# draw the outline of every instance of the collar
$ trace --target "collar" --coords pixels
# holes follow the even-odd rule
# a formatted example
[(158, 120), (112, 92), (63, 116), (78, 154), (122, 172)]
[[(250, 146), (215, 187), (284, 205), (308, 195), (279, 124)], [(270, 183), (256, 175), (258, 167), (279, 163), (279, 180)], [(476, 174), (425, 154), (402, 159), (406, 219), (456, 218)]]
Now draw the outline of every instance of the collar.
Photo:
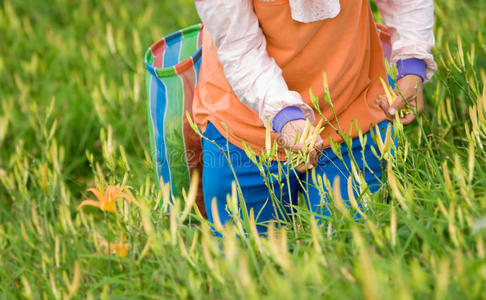
[(297, 21), (307, 23), (323, 20), (336, 17), (340, 11), (340, 4), (339, 0), (289, 0), (291, 10), (292, 18)]

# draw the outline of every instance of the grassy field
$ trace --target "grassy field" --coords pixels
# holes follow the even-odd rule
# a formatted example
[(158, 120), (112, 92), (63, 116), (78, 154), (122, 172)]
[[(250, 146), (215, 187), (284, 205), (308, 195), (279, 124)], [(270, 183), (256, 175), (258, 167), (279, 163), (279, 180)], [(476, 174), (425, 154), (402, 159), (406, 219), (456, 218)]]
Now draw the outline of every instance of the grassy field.
[[(344, 213), (335, 213), (329, 222), (333, 224), (334, 234), (330, 234), (305, 210), (299, 208), (297, 224), (271, 230), (267, 239), (252, 233), (253, 222), (236, 220), (235, 225), (224, 229), (223, 239), (213, 237), (206, 221), (199, 218), (190, 205), (191, 194), (170, 204), (167, 194), (157, 191), (149, 151), (143, 57), (145, 49), (154, 41), (174, 30), (199, 22), (191, 0), (151, 1), (77, 1), (59, 0), (49, 1), (3, 0), (0, 6), (0, 298), (56, 299), (61, 298), (117, 299), (130, 298), (271, 298), (290, 299), (304, 297), (387, 299), (392, 298), (486, 298), (486, 42), (486, 1), (436, 0), (436, 30), (437, 47), (434, 52), (439, 69), (433, 80), (426, 85), (427, 106), (419, 121), (399, 132), (396, 156), (388, 165), (387, 184), (379, 195), (370, 196), (363, 220), (357, 224)], [(83, 200), (95, 197), (86, 189), (95, 188), (104, 191), (108, 186), (132, 186), (131, 190), (113, 191), (129, 199), (118, 198), (116, 214), (89, 207), (77, 209)], [(242, 229), (247, 227), (248, 235), (242, 236)]]

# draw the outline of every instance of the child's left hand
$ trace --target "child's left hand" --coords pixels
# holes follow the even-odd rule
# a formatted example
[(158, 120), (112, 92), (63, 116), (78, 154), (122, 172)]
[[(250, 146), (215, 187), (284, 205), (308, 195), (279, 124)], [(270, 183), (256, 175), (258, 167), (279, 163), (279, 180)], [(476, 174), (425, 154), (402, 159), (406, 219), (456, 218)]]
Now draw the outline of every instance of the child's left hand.
[(411, 113), (399, 118), (401, 122), (405, 125), (412, 123), (415, 119), (417, 114), (422, 113), (424, 108), (423, 85), (421, 77), (411, 74), (403, 77), (397, 81), (396, 88), (398, 96), (395, 100), (392, 105), (389, 105), (387, 100), (384, 98), (377, 99), (377, 103), (384, 112), (388, 121), (392, 122), (400, 109), (407, 107), (407, 101), (409, 105), (408, 108), (411, 108)]

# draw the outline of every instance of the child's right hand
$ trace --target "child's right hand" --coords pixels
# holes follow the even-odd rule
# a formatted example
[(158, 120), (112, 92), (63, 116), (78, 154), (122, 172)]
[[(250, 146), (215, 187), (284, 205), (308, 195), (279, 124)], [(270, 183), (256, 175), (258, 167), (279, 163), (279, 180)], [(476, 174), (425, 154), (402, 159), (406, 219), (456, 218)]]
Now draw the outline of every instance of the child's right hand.
[[(279, 142), (280, 145), (293, 151), (296, 152), (303, 149), (303, 145), (299, 141), (302, 133), (306, 124), (306, 120), (301, 120), (297, 120), (291, 121), (284, 125), (281, 132), (281, 139)], [(317, 135), (316, 144), (311, 148), (305, 149), (309, 155), (309, 161), (307, 164), (303, 163), (296, 167), (296, 170), (302, 173), (315, 167), (320, 156), (323, 145), (323, 141), (319, 134)], [(296, 134), (298, 136), (296, 139)]]

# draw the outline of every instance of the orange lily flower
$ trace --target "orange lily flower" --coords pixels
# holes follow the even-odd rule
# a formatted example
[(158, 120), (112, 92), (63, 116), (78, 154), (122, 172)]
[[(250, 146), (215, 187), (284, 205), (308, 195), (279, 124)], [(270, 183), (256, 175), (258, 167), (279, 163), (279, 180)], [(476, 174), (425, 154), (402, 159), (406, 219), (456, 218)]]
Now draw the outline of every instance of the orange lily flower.
[(100, 208), (101, 210), (116, 213), (116, 206), (115, 199), (122, 198), (128, 200), (129, 202), (132, 201), (131, 196), (122, 191), (132, 188), (129, 186), (108, 186), (104, 193), (99, 189), (93, 188), (87, 189), (96, 196), (97, 200), (98, 201), (89, 199), (85, 200), (78, 206), (78, 210), (84, 206), (92, 206)]
[(111, 254), (121, 257), (127, 257), (128, 253), (128, 251), (131, 247), (131, 245), (127, 243), (125, 243), (125, 238), (126, 237), (122, 236), (121, 241), (116, 243), (112, 243), (107, 241), (100, 235), (98, 235), (98, 238), (99, 246), (104, 249), (104, 252), (106, 255)]

